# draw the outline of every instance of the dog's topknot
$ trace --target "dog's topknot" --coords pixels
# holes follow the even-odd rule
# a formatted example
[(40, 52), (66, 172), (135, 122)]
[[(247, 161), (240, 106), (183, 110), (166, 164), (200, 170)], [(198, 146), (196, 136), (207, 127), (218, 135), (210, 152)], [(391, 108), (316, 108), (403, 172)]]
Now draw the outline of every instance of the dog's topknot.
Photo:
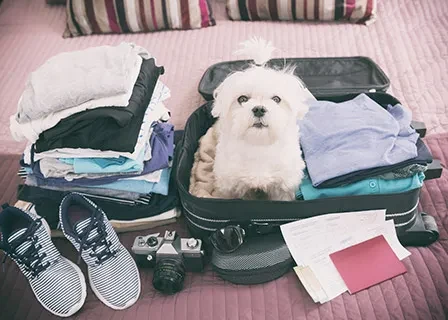
[(235, 51), (234, 54), (238, 55), (242, 55), (246, 56), (254, 61), (255, 65), (260, 66), (264, 66), (272, 57), (273, 53), (276, 49), (271, 42), (261, 38), (254, 37), (250, 39), (240, 43), (241, 49)]

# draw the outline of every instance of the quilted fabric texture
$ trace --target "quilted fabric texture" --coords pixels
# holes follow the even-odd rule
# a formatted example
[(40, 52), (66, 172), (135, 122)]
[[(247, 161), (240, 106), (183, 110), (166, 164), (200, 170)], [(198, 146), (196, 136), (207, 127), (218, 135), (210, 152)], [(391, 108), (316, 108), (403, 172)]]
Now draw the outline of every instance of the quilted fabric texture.
[(224, 0), (211, 0), (212, 10), (218, 23), (215, 27), (184, 31), (170, 31), (140, 34), (98, 35), (63, 40), (61, 36), (66, 24), (65, 6), (47, 6), (44, 1), (18, 0), (3, 0), (0, 10), (0, 49), (0, 69), (4, 76), (0, 77), (0, 151), (16, 154), (22, 152), (25, 142), (16, 143), (9, 133), (9, 118), (16, 110), (18, 101), (29, 73), (36, 69), (50, 57), (60, 52), (107, 44), (118, 44), (123, 41), (133, 42), (146, 48), (156, 57), (159, 64), (165, 66), (166, 73), (161, 77), (173, 93), (166, 105), (172, 112), (172, 119), (176, 129), (182, 129), (188, 116), (204, 102), (196, 88), (205, 70), (212, 64), (237, 58), (231, 53), (238, 48), (238, 43), (254, 36), (261, 36), (273, 41), (278, 50), (276, 57), (351, 56), (356, 55), (370, 56), (385, 71), (391, 81), (393, 94), (406, 106), (412, 109), (414, 120), (425, 121), (430, 133), (448, 132), (448, 37), (446, 17), (448, 13), (448, 2), (444, 0), (434, 0), (429, 2), (410, 0), (384, 0), (378, 2), (378, 20), (369, 26), (353, 24), (277, 22), (267, 21), (257, 22), (232, 21), (227, 18)]
[[(428, 247), (408, 247), (412, 254), (404, 260), (407, 273), (360, 292), (352, 296), (346, 293), (323, 305), (315, 304), (292, 271), (272, 282), (252, 286), (234, 285), (220, 279), (208, 266), (206, 272), (197, 274), (187, 273), (184, 288), (180, 293), (172, 296), (161, 295), (152, 288), (152, 269), (140, 269), (142, 288), (141, 296), (135, 305), (124, 311), (114, 311), (103, 304), (96, 298), (89, 286), (85, 305), (73, 319), (133, 319), (170, 320), (174, 319), (197, 320), (222, 320), (233, 319), (256, 320), (286, 320), (305, 319), (322, 320), (345, 319), (355, 320), (362, 319), (404, 319), (408, 320), (433, 319), (445, 319), (448, 312), (448, 205), (448, 172), (446, 168), (441, 178), (425, 182), (421, 195), (420, 209), (436, 218), (440, 233), (440, 240)], [(40, 307), (25, 279), (14, 264), (7, 258), (5, 265), (5, 272), (0, 274), (0, 307), (2, 319), (51, 319), (51, 315)], [(438, 134), (425, 139), (435, 158), (441, 159), (445, 169), (448, 162), (448, 134)], [(182, 236), (188, 236), (184, 222), (179, 223), (138, 232), (132, 232), (120, 235), (120, 240), (126, 248), (131, 248), (135, 236), (175, 229)], [(0, 157), (0, 176), (10, 178), (15, 175), (17, 168), (13, 158)], [(77, 253), (65, 239), (55, 239), (55, 244), (65, 257), (76, 262)], [(16, 184), (0, 183), (0, 195), (6, 195), (5, 200), (13, 196)], [(85, 264), (80, 264), (82, 271), (86, 274)]]

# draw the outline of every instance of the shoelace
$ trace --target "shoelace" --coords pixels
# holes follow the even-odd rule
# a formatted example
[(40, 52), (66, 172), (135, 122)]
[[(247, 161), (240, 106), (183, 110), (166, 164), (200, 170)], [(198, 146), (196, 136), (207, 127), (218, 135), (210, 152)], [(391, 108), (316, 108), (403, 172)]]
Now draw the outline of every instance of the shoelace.
[[(41, 219), (37, 219), (29, 226), (25, 233), (12, 241), (7, 245), (2, 247), (6, 254), (2, 262), (2, 266), (4, 271), (4, 264), (8, 256), (15, 260), (18, 264), (23, 265), (24, 269), (29, 272), (33, 278), (37, 277), (39, 273), (45, 270), (50, 266), (50, 262), (43, 263), (43, 259), (48, 255), (45, 252), (39, 255), (39, 250), (43, 247), (39, 244), (37, 244), (38, 238), (35, 234), (36, 230), (42, 225)], [(26, 242), (30, 242), (28, 248), (23, 252), (17, 252), (18, 247)]]
[[(75, 229), (75, 233), (76, 233), (80, 241), (80, 248), (78, 256), (78, 263), (79, 265), (82, 255), (82, 251), (91, 249), (93, 251), (88, 254), (92, 257), (97, 258), (96, 264), (100, 264), (112, 257), (116, 255), (117, 251), (110, 248), (112, 242), (107, 240), (107, 234), (106, 227), (103, 220), (103, 216), (100, 210), (96, 210), (90, 219), (89, 225), (79, 234)], [(97, 234), (90, 239), (89, 240), (90, 233), (96, 229)], [(96, 248), (105, 246), (98, 252), (96, 252)]]

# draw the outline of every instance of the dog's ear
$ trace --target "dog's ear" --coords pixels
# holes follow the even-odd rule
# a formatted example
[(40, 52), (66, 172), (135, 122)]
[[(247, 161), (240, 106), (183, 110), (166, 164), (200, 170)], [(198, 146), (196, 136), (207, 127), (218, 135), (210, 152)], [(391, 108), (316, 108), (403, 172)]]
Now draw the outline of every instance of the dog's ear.
[(229, 106), (226, 98), (224, 94), (223, 93), (223, 84), (221, 84), (221, 85), (217, 87), (213, 93), (214, 100), (213, 105), (213, 107), (211, 111), (212, 116), (216, 118), (223, 116), (227, 113)]
[(298, 120), (302, 120), (305, 116), (309, 110), (309, 106), (304, 102), (298, 102), (297, 105), (297, 118)]
[(298, 120), (302, 120), (305, 116), (306, 114), (309, 110), (308, 101), (309, 99), (308, 94), (310, 94), (305, 85), (303, 81), (293, 73), (294, 69), (291, 69), (291, 73), (290, 73), (295, 79), (295, 85), (294, 92), (296, 96), (293, 101), (296, 101), (296, 106), (297, 118)]

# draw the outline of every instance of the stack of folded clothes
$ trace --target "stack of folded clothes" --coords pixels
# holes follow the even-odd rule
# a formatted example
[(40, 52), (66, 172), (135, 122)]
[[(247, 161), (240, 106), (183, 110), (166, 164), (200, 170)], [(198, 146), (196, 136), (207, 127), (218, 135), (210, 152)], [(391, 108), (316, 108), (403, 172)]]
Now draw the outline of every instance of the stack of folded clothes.
[(165, 71), (146, 50), (131, 43), (122, 43), (117, 46), (102, 46), (56, 55), (31, 74), (20, 99), (17, 113), (10, 118), (10, 130), (17, 140), (29, 140), (21, 161), (22, 168), (20, 173), (26, 181), (19, 191), (19, 199), (34, 203), (39, 214), (45, 217), (52, 226), (57, 225), (58, 205), (66, 192), (78, 192), (92, 199), (107, 212), (111, 220), (128, 221), (150, 217), (171, 211), (174, 218), (177, 198), (171, 175), (174, 146), (174, 127), (169, 123), (170, 113), (162, 103), (170, 96), (170, 90), (158, 79)]
[(411, 126), (411, 112), (399, 104), (382, 106), (365, 94), (360, 94), (351, 100), (340, 103), (325, 101), (315, 101), (310, 103), (310, 110), (300, 124), (300, 141), (307, 168), (304, 178), (296, 195), (297, 199), (309, 200), (322, 198), (343, 196), (377, 194), (389, 194), (409, 191), (421, 187), (423, 183), (428, 164), (432, 162), (432, 155), (420, 139), (418, 134)]

